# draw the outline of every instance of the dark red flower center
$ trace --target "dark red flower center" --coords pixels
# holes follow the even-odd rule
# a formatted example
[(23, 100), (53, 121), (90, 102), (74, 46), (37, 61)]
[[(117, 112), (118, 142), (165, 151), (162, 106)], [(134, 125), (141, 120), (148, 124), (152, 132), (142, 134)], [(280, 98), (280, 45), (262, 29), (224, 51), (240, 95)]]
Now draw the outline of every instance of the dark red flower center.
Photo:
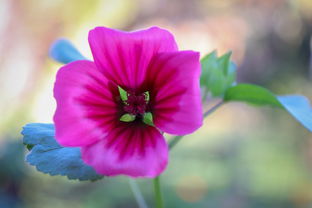
[(150, 99), (150, 95), (148, 91), (145, 92), (140, 94), (136, 94), (135, 92), (128, 92), (119, 86), (118, 87), (119, 92), (120, 96), (120, 100), (122, 101), (122, 107), (124, 112), (121, 116), (119, 120), (123, 122), (144, 121), (142, 122), (148, 125), (153, 126), (154, 126), (153, 121), (153, 116), (151, 112), (147, 112), (148, 110), (148, 106)]
[(146, 111), (147, 106), (148, 102), (146, 95), (147, 94), (143, 94), (145, 93), (138, 95), (136, 95), (132, 93), (128, 93), (128, 98), (126, 102), (124, 103), (123, 110), (128, 113), (134, 115), (140, 115), (142, 116)]

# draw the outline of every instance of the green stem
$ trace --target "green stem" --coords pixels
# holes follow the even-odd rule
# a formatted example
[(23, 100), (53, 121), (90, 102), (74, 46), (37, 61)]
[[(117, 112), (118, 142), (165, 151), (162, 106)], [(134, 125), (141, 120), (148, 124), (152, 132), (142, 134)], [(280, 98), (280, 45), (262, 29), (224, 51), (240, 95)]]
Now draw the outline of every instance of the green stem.
[[(222, 105), (225, 103), (222, 101), (221, 101), (219, 102), (214, 106), (203, 114), (204, 119), (205, 118), (212, 113)], [(169, 149), (171, 149), (185, 136), (175, 136), (169, 143)]]
[[(153, 179), (155, 198), (156, 208), (164, 208), (164, 207), (161, 190), (160, 183), (160, 176), (157, 177)], [(222, 105), (225, 103), (222, 101), (219, 102), (203, 114), (204, 119), (205, 118), (212, 113)], [(185, 136), (175, 136), (169, 143), (169, 149), (171, 149)]]
[(171, 149), (185, 136), (175, 136), (169, 143), (169, 149)]
[(139, 187), (134, 179), (129, 178), (129, 184), (131, 189), (138, 204), (139, 208), (147, 208), (147, 205), (141, 192), (139, 188)]
[(164, 206), (162, 196), (160, 184), (160, 176), (159, 176), (153, 179), (154, 190), (155, 196), (155, 198), (156, 208), (164, 208)]
[(203, 114), (204, 119), (205, 118), (211, 114), (221, 106), (224, 104), (223, 100), (219, 102), (218, 103)]

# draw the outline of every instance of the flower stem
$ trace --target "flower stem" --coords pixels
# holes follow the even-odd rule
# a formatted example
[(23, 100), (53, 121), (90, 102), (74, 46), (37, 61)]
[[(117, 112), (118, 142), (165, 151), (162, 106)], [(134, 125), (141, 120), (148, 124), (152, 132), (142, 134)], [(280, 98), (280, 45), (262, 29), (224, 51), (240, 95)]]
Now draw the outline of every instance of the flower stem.
[[(153, 179), (154, 189), (155, 196), (156, 208), (164, 208), (164, 207), (161, 190), (160, 183), (160, 178), (159, 176)], [(219, 102), (203, 114), (204, 119), (205, 118), (209, 115), (211, 114), (222, 105), (225, 103), (222, 101), (221, 101)], [(169, 149), (171, 149), (185, 136), (175, 136), (169, 143)]]
[(205, 118), (215, 111), (216, 110), (222, 105), (224, 104), (223, 100), (219, 102), (203, 114), (204, 119)]
[[(204, 119), (205, 118), (212, 113), (222, 105), (225, 103), (222, 101), (219, 102), (203, 114)], [(169, 149), (171, 149), (185, 136), (175, 136), (169, 143)]]
[(143, 196), (139, 188), (139, 187), (134, 179), (129, 178), (129, 184), (131, 189), (138, 204), (138, 207), (141, 208), (148, 208)]
[(156, 208), (164, 208), (164, 206), (162, 196), (160, 184), (160, 176), (157, 177), (153, 179), (154, 188), (155, 198)]
[(171, 149), (184, 137), (182, 136), (175, 136), (169, 143), (169, 149)]

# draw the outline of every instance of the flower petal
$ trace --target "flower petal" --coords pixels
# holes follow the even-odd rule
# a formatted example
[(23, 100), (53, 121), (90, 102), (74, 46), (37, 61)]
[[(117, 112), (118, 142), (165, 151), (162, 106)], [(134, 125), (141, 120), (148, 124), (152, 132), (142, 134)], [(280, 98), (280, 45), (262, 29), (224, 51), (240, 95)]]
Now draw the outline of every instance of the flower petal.
[(156, 128), (148, 126), (138, 126), (120, 125), (116, 128), (112, 129), (110, 133), (102, 140), (95, 144), (82, 148), (82, 158), (86, 163), (94, 168), (97, 173), (105, 175), (112, 176), (123, 174), (133, 177), (155, 177), (161, 173), (166, 167), (168, 159), (168, 147), (164, 139), (164, 138)]
[(102, 27), (98, 27), (90, 31), (89, 36), (89, 42), (96, 65), (103, 70), (107, 77), (118, 85), (129, 90), (128, 88), (134, 89), (141, 85), (144, 80), (147, 67), (151, 59), (156, 53), (170, 51), (177, 51), (177, 46), (173, 37), (169, 31), (155, 27), (149, 28), (149, 29), (132, 32), (126, 32)]
[(200, 71), (199, 53), (191, 51), (181, 51), (179, 52), (161, 53), (155, 56), (148, 70), (147, 81), (153, 85), (147, 88), (153, 89), (152, 94), (153, 102), (152, 100), (153, 107), (154, 123), (156, 127), (165, 132), (171, 134), (182, 135), (191, 133), (197, 129), (202, 125), (202, 109), (199, 83)]
[(97, 69), (94, 63), (90, 61), (75, 61), (64, 66), (58, 71), (54, 88), (54, 96), (57, 102), (57, 108), (54, 116), (54, 120), (56, 131), (56, 139), (62, 146), (82, 146), (91, 144), (106, 136), (106, 129), (110, 128), (110, 125), (116, 120), (117, 109), (110, 85), (103, 73)]

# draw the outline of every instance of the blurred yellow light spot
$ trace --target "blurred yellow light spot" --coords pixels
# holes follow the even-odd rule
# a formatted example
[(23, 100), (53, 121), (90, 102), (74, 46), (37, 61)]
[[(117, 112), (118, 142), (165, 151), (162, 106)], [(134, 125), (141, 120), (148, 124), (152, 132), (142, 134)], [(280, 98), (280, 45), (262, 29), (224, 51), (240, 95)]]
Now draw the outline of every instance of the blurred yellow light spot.
[(192, 176), (187, 176), (181, 177), (181, 178), (176, 185), (176, 192), (179, 197), (183, 200), (187, 202), (197, 202), (204, 198), (204, 197), (207, 192), (207, 188), (208, 184), (207, 183), (203, 178), (199, 176), (194, 175)]

